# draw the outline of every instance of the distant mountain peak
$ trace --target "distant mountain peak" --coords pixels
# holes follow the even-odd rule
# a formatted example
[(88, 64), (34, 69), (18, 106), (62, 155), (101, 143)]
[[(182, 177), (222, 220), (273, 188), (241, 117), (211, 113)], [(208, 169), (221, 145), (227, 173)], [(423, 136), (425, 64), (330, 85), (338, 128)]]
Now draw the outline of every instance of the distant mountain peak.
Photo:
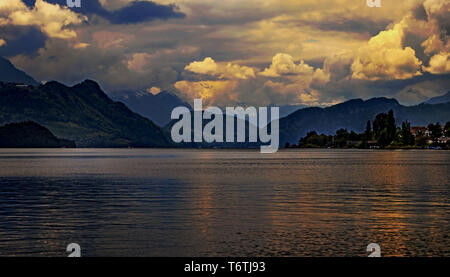
[(423, 104), (439, 104), (446, 103), (450, 102), (450, 91), (449, 91), (445, 94), (440, 96), (434, 97), (424, 102)]
[(360, 98), (356, 99), (352, 99), (326, 108), (324, 109), (333, 110), (352, 110), (364, 108), (377, 107), (381, 106), (384, 107), (392, 108), (397, 106), (401, 104), (395, 99), (382, 97), (374, 97), (376, 98), (371, 98), (367, 100), (360, 99)]
[(365, 101), (363, 99), (357, 98), (359, 99), (353, 99), (339, 103), (335, 105), (326, 108), (334, 108), (349, 107), (353, 106), (362, 105)]
[(101, 90), (101, 88), (99, 84), (95, 81), (90, 79), (87, 79), (83, 81), (82, 82), (77, 84), (72, 87), (75, 88), (85, 88), (97, 90)]
[(115, 99), (125, 103), (130, 109), (139, 114), (143, 116), (148, 118), (153, 121), (158, 125), (162, 127), (169, 123), (171, 120), (171, 113), (174, 108), (180, 106), (187, 107), (190, 111), (193, 108), (187, 103), (182, 100), (174, 94), (166, 91), (162, 91), (157, 94), (128, 92), (122, 92), (122, 96)]
[(93, 87), (100, 89), (100, 85), (95, 81), (90, 79), (87, 79), (80, 83), (80, 85), (81, 85)]
[(23, 84), (36, 86), (40, 84), (30, 76), (24, 72), (16, 68), (9, 60), (4, 58), (0, 56), (0, 81), (5, 82)]
[(401, 105), (400, 104), (395, 98), (377, 97), (373, 97), (375, 98), (371, 98), (363, 102), (370, 103), (389, 103)]
[(57, 81), (50, 81), (46, 82), (47, 83), (41, 85), (42, 87), (49, 88), (60, 88), (64, 89), (68, 88), (67, 86)]

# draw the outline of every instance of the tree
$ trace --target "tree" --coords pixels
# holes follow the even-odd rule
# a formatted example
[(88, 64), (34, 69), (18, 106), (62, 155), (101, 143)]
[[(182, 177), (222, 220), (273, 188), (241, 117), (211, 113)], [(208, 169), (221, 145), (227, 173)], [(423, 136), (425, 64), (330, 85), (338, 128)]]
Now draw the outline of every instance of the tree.
[(313, 131), (308, 133), (306, 137), (300, 139), (299, 143), (299, 147), (324, 147), (331, 146), (332, 138), (333, 140), (332, 136), (328, 136), (324, 134), (319, 135), (315, 132)]
[(383, 147), (385, 147), (389, 145), (392, 141), (389, 139), (389, 135), (387, 129), (388, 128), (384, 128), (381, 132), (377, 140), (379, 145)]
[(439, 122), (435, 124), (432, 124), (432, 123), (428, 125), (428, 128), (431, 134), (430, 133), (431, 138), (434, 142), (443, 135), (442, 128)]
[(372, 140), (372, 132), (371, 121), (369, 120), (366, 125), (366, 129), (364, 133), (364, 140), (368, 141), (371, 140)]
[(450, 122), (447, 122), (445, 126), (445, 130), (447, 133), (447, 137), (449, 135), (450, 129)]
[(406, 122), (402, 122), (401, 137), (401, 143), (406, 146), (415, 144), (415, 139), (413, 135), (411, 133), (411, 127), (409, 122), (407, 120)]
[(373, 123), (373, 132), (380, 146), (387, 146), (396, 138), (397, 130), (395, 122), (394, 114), (391, 109), (388, 114), (382, 113), (378, 114), (375, 119)]
[(422, 136), (417, 136), (415, 139), (415, 145), (420, 146), (418, 147), (423, 147), (427, 145), (428, 138), (426, 136), (420, 135)]
[(340, 148), (342, 148), (346, 146), (349, 139), (349, 134), (347, 130), (342, 128), (338, 130), (337, 129), (334, 141), (334, 146)]
[(393, 110), (388, 111), (387, 126), (388, 137), (391, 142), (396, 138), (397, 129), (394, 115)]
[(382, 131), (385, 127), (385, 120), (386, 114), (382, 113), (380, 114), (378, 114), (373, 122), (373, 132), (375, 136), (375, 137), (377, 140), (380, 136)]

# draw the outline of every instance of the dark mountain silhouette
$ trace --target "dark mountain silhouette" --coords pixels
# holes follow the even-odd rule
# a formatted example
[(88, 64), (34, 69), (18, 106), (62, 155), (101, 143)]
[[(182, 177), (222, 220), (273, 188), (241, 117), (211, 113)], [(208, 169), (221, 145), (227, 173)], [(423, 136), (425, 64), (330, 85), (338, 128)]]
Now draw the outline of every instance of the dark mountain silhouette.
[(0, 127), (0, 148), (59, 148), (64, 147), (71, 148), (75, 148), (75, 144), (73, 141), (62, 139), (56, 137), (46, 128), (34, 122), (28, 121), (29, 122), (15, 123), (11, 123)]
[(36, 86), (40, 84), (31, 77), (24, 72), (20, 70), (19, 70), (8, 60), (2, 57), (0, 57), (0, 81), (3, 82), (11, 82), (19, 84), (23, 84)]
[(434, 97), (424, 102), (423, 104), (439, 104), (446, 103), (450, 102), (450, 91), (445, 94), (440, 96)]
[(171, 143), (164, 135), (161, 129), (149, 120), (131, 111), (122, 103), (112, 101), (101, 89), (99, 85), (93, 81), (87, 80), (72, 87), (68, 87), (60, 83), (52, 81), (37, 87), (19, 87), (14, 84), (0, 83), (0, 124), (32, 120), (44, 126), (57, 136), (75, 141), (78, 147), (156, 147), (167, 146)]
[(182, 106), (186, 107), (190, 110), (192, 110), (191, 106), (183, 101), (175, 95), (165, 91), (163, 91), (155, 95), (148, 93), (140, 95), (135, 94), (137, 93), (128, 93), (124, 96), (116, 99), (126, 104), (131, 110), (151, 120), (160, 126), (164, 126), (168, 124), (171, 120), (171, 115), (172, 111), (175, 107)]
[(326, 108), (307, 108), (299, 110), (288, 116), (280, 120), (280, 144), (283, 145), (287, 142), (291, 143), (296, 143), (310, 131), (316, 131), (317, 133), (334, 134), (338, 129), (343, 128), (349, 131), (362, 132), (365, 128), (366, 124), (368, 120), (373, 120), (377, 114), (387, 112), (392, 109), (396, 118), (398, 126), (403, 121), (408, 120), (412, 126), (425, 126), (432, 122), (446, 122), (450, 120), (450, 103), (433, 105), (423, 104), (415, 106), (404, 106), (399, 104), (397, 100), (384, 98), (374, 98), (366, 101), (359, 99), (352, 100)]

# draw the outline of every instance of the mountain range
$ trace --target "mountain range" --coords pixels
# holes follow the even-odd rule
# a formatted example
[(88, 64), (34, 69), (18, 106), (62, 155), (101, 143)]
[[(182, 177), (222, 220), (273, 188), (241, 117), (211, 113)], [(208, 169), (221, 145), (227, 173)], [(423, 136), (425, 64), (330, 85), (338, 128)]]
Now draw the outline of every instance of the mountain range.
[[(184, 106), (192, 111), (191, 107), (174, 95), (167, 92), (162, 92), (156, 95), (146, 94), (142, 96), (130, 94), (128, 98), (117, 99), (126, 103), (113, 101), (100, 87), (96, 82), (88, 80), (71, 87), (54, 81), (43, 84), (39, 84), (28, 75), (14, 67), (8, 60), (0, 58), (0, 80), (5, 81), (0, 83), (0, 125), (15, 122), (33, 121), (47, 128), (57, 137), (74, 141), (78, 147), (169, 147), (177, 146), (170, 139), (170, 126), (175, 122), (170, 120), (171, 110), (177, 106)], [(310, 131), (328, 134), (333, 134), (340, 128), (362, 133), (368, 120), (373, 120), (378, 113), (386, 112), (392, 109), (399, 125), (408, 119), (412, 126), (425, 126), (432, 122), (450, 122), (450, 103), (448, 94), (415, 106), (403, 106), (396, 99), (376, 98), (366, 100), (356, 99), (325, 108), (317, 107), (308, 108), (296, 107), (285, 107), (280, 120), (280, 146), (286, 142), (295, 143)], [(188, 144), (184, 147), (207, 147), (207, 145)], [(215, 143), (212, 147), (221, 147)], [(30, 84), (26, 86), (18, 84)]]
[(25, 87), (10, 83), (0, 83), (0, 124), (13, 122), (34, 121), (49, 129), (56, 136), (74, 141), (78, 147), (161, 147), (170, 145), (168, 138), (163, 134), (162, 129), (146, 118), (133, 112), (122, 103), (113, 101), (103, 92), (98, 84), (93, 81), (87, 80), (71, 88), (55, 81), (42, 85)]
[(396, 99), (380, 98), (373, 98), (368, 100), (356, 99), (352, 100), (326, 108), (309, 108), (301, 109), (290, 115), (280, 120), (280, 143), (296, 143), (310, 131), (316, 131), (317, 133), (334, 134), (338, 129), (343, 128), (349, 131), (362, 132), (365, 128), (366, 124), (368, 120), (373, 120), (377, 114), (387, 112), (392, 109), (396, 120), (396, 124), (399, 125), (404, 121), (409, 121), (412, 126), (425, 126), (433, 122), (439, 122), (444, 123), (450, 120), (450, 102), (434, 105), (426, 104), (422, 104), (414, 106), (402, 106)]
[[(115, 100), (120, 101), (127, 105), (131, 110), (150, 119), (158, 125), (164, 127), (171, 122), (171, 114), (173, 109), (180, 106), (187, 107), (190, 111), (194, 111), (191, 105), (183, 101), (177, 96), (166, 91), (163, 91), (157, 94), (129, 92), (125, 92), (117, 93), (122, 96), (114, 98)], [(299, 109), (303, 108), (306, 106), (298, 105), (288, 105), (284, 106), (281, 106), (279, 111), (280, 115), (280, 118), (285, 117)], [(269, 118), (270, 116), (270, 108), (269, 110)]]

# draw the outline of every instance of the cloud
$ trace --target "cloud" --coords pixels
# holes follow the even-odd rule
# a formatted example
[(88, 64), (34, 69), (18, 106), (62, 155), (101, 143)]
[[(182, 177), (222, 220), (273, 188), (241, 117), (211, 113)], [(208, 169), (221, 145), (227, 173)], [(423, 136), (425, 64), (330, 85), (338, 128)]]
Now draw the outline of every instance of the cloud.
[(127, 61), (127, 65), (128, 69), (134, 71), (138, 72), (142, 72), (146, 69), (145, 68), (149, 66), (150, 62), (151, 55), (150, 55), (146, 53), (134, 53), (131, 58), (131, 59)]
[(175, 88), (182, 92), (191, 99), (196, 99), (201, 98), (206, 106), (214, 104), (218, 105), (228, 103), (232, 102), (236, 102), (236, 89), (238, 85), (238, 81), (222, 80), (216, 81), (201, 81), (197, 82), (185, 81), (180, 81), (175, 83)]
[(279, 81), (266, 80), (262, 78), (255, 79), (241, 80), (218, 80), (196, 81), (179, 81), (175, 83), (175, 88), (184, 95), (188, 99), (202, 98), (204, 102), (205, 106), (214, 105), (221, 107), (242, 105), (245, 106), (249, 105), (260, 106), (285, 105), (290, 105), (302, 103), (308, 105), (315, 105), (319, 104), (319, 91), (305, 87), (304, 84), (295, 82), (289, 83)]
[(395, 24), (390, 28), (371, 38), (366, 46), (362, 47), (358, 50), (354, 61), (352, 65), (352, 79), (374, 80), (387, 79), (408, 79), (423, 74), (423, 72), (429, 72), (433, 74), (443, 74), (449, 72), (449, 63), (448, 58), (450, 47), (450, 43), (448, 37), (448, 31), (450, 28), (450, 20), (448, 16), (450, 9), (450, 2), (443, 0), (424, 0), (409, 13), (404, 16), (401, 21)]
[(275, 82), (271, 80), (268, 80), (261, 89), (267, 93), (274, 93), (283, 95), (289, 99), (289, 103), (301, 103), (305, 105), (311, 105), (318, 104), (319, 100), (319, 95), (318, 91), (310, 89), (304, 86), (304, 84), (296, 82), (292, 83), (280, 82)]
[(5, 44), (6, 46), (6, 41), (0, 38), (0, 47), (4, 46)]
[(354, 53), (347, 51), (343, 51), (343, 52), (327, 57), (324, 62), (324, 71), (328, 73), (331, 81), (338, 81), (344, 79), (349, 79), (352, 74), (352, 70), (351, 67), (354, 60)]
[(426, 40), (420, 45), (423, 47), (424, 47), (424, 53), (429, 54), (435, 53), (444, 48), (444, 45), (442, 41), (438, 35), (437, 34), (433, 34)]
[(219, 64), (214, 61), (211, 57), (207, 57), (202, 61), (195, 61), (186, 66), (185, 69), (186, 70), (194, 73), (208, 75), (217, 76), (221, 79), (241, 79), (245, 80), (251, 78), (256, 78), (255, 69), (247, 66), (241, 66), (237, 64), (229, 63), (224, 64), (224, 63)]
[(269, 77), (277, 77), (289, 75), (296, 75), (305, 74), (309, 75), (314, 73), (314, 68), (306, 64), (305, 64), (303, 60), (296, 64), (294, 61), (293, 57), (288, 54), (279, 53), (274, 56), (272, 60), (272, 64), (262, 72), (258, 73), (262, 76)]
[(404, 31), (406, 22), (402, 22), (395, 24), (393, 28), (382, 32), (370, 39), (367, 45), (359, 49), (357, 56), (352, 65), (352, 79), (359, 79), (374, 80), (385, 79), (407, 79), (416, 76), (421, 75), (420, 68), (422, 63), (415, 55), (415, 50), (410, 47), (403, 47), (402, 44), (405, 33)]
[[(158, 19), (180, 18), (184, 18), (184, 14), (177, 11), (177, 6), (173, 4), (163, 5), (150, 1), (128, 1), (116, 9), (112, 10), (105, 9), (103, 5), (108, 5), (108, 2), (101, 3), (99, 0), (82, 0), (82, 4), (81, 8), (74, 8), (73, 11), (86, 15), (94, 15), (102, 17), (114, 24), (134, 24), (143, 22), (147, 22)], [(47, 2), (64, 6), (66, 5), (67, 0), (46, 0)], [(33, 1), (27, 1), (29, 6), (33, 6)]]
[[(330, 81), (330, 74), (319, 68), (315, 69), (303, 61), (296, 63), (291, 55), (283, 53), (279, 53), (274, 56), (271, 66), (258, 74), (254, 74), (260, 69), (246, 66), (241, 66), (234, 63), (217, 63), (210, 57), (206, 58), (202, 61), (193, 62), (186, 66), (185, 70), (211, 78), (209, 80), (195, 81), (189, 81), (185, 80), (176, 82), (175, 88), (188, 98), (202, 98), (207, 105), (212, 104), (225, 106), (232, 103), (237, 105), (242, 103), (256, 105), (272, 105), (275, 103), (282, 105), (295, 104), (302, 104), (311, 105), (319, 103), (320, 93), (313, 87), (321, 87)], [(212, 80), (217, 77), (221, 80)]]
[(98, 81), (107, 92), (112, 94), (124, 91), (141, 91), (153, 86), (159, 87), (165, 90), (177, 92), (172, 86), (179, 78), (179, 72), (183, 70), (184, 64), (174, 68), (173, 61), (187, 59), (186, 54), (182, 49), (167, 49), (163, 51), (126, 53), (131, 49), (142, 50), (132, 45), (128, 48), (117, 48), (105, 50), (92, 44), (83, 48), (74, 48), (71, 41), (55, 39), (49, 39), (44, 46), (32, 55), (18, 55), (10, 58), (13, 64), (41, 81), (57, 80), (68, 85), (73, 85), (85, 79), (92, 79)]
[(185, 69), (186, 70), (199, 74), (216, 75), (218, 72), (218, 66), (215, 61), (212, 58), (208, 57), (201, 61), (195, 61), (186, 66)]
[(157, 87), (152, 87), (148, 89), (147, 92), (151, 94), (156, 95), (160, 93), (162, 91), (161, 88)]
[[(7, 48), (11, 59), (20, 68), (41, 80), (55, 79), (71, 84), (85, 78), (97, 79), (108, 92), (120, 94), (124, 91), (144, 91), (155, 87), (175, 93), (189, 101), (200, 95), (208, 98), (209, 103), (221, 106), (235, 105), (283, 105), (292, 104), (325, 105), (353, 98), (381, 96), (391, 97), (402, 91), (401, 98), (411, 103), (431, 94), (432, 89), (448, 88), (448, 83), (440, 82), (437, 87), (411, 85), (418, 79), (424, 82), (447, 76), (442, 56), (449, 53), (448, 32), (448, 1), (425, 0), (385, 1), (380, 9), (367, 8), (365, 0), (302, 0), (245, 0), (210, 1), (200, 0), (166, 0), (142, 1), (166, 7), (166, 15), (154, 8), (155, 14), (150, 12), (151, 4), (135, 5), (133, 0), (83, 0), (83, 6), (69, 11), (89, 18), (89, 24), (69, 24), (62, 29), (76, 32), (76, 37), (65, 41), (47, 36), (40, 26), (19, 26), (23, 29), (18, 36), (0, 26), (0, 37), (8, 43), (0, 48), (2, 55)], [(25, 28), (35, 28), (36, 38), (27, 43), (16, 43), (17, 52), (12, 50), (13, 42), (25, 36)], [(65, 4), (66, 0), (45, 0), (49, 3)], [(26, 9), (33, 10), (35, 0), (26, 0), (31, 3)], [(37, 33), (47, 40), (39, 40)], [(370, 41), (378, 41), (372, 47)], [(401, 29), (394, 28), (401, 23)], [(175, 1), (179, 7), (172, 6)]]
[(78, 49), (84, 49), (90, 46), (90, 44), (88, 43), (80, 43), (82, 42), (73, 44), (73, 48)]
[(153, 2), (145, 1), (135, 1), (123, 8), (109, 13), (106, 17), (108, 19), (113, 23), (118, 24), (130, 24), (149, 21), (157, 19), (180, 18), (184, 18), (185, 16), (183, 13), (177, 12), (177, 8), (174, 4), (166, 5), (161, 5)]
[(317, 101), (318, 92), (314, 92), (314, 97), (311, 97), (311, 92), (314, 91), (313, 87), (319, 87), (324, 85), (329, 82), (331, 76), (328, 68), (315, 68), (307, 64), (302, 59), (300, 62), (296, 63), (291, 55), (283, 53), (278, 53), (273, 58), (270, 67), (259, 73), (259, 76), (279, 79), (283, 81), (272, 82), (271, 80), (265, 83), (265, 86), (271, 87), (282, 94), (288, 91), (296, 94), (299, 98), (294, 100), (300, 100), (302, 103), (307, 104), (314, 101)]
[(40, 48), (45, 47), (46, 36), (39, 28), (32, 26), (33, 27), (25, 26), (4, 26), (0, 28), (0, 33), (2, 37), (5, 41), (5, 45), (0, 49), (0, 55), (5, 56), (14, 56), (20, 54), (24, 54), (28, 55), (33, 54)]
[(50, 4), (43, 0), (37, 0), (33, 8), (32, 9), (28, 7), (20, 0), (0, 1), (0, 26), (12, 25), (21, 26), (36, 26), (49, 37), (54, 38), (68, 39), (75, 38), (77, 35), (75, 31), (69, 28), (72, 25), (81, 24), (86, 18), (73, 12), (66, 7), (62, 7), (58, 5)]
[(440, 53), (438, 54), (433, 56), (430, 61), (429, 66), (423, 68), (424, 70), (433, 74), (446, 74), (450, 73), (450, 66), (449, 53)]
[(444, 75), (440, 78), (435, 78), (431, 80), (426, 80), (420, 81), (416, 83), (410, 84), (406, 86), (393, 96), (403, 104), (416, 104), (424, 102), (430, 98), (442, 95), (448, 92), (448, 89), (450, 84), (449, 75), (446, 80)]
[(129, 34), (124, 32), (116, 31), (100, 30), (102, 31), (95, 31), (92, 35), (92, 40), (94, 44), (98, 47), (102, 49), (109, 50), (114, 50), (118, 49), (125, 48), (127, 44), (134, 40), (137, 37), (133, 34)]

